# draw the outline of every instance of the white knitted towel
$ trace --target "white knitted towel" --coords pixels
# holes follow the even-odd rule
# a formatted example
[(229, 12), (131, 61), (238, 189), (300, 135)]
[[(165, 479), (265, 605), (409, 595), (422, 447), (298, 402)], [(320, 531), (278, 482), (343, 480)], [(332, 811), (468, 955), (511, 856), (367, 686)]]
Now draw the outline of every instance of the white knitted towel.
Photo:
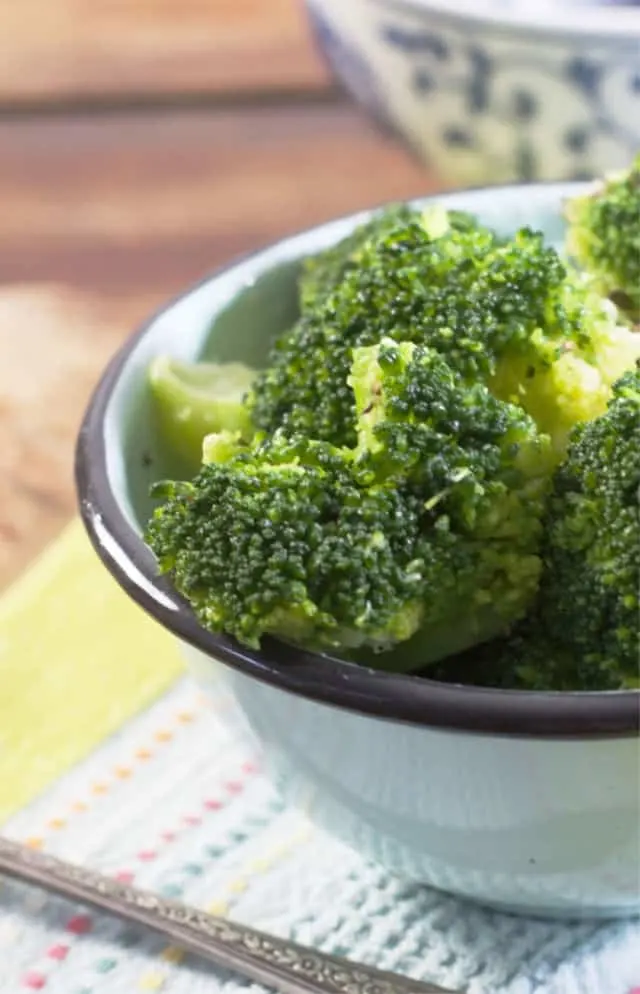
[[(300, 815), (285, 808), (260, 772), (258, 759), (246, 755), (224, 714), (225, 702), (207, 703), (186, 679), (40, 799), (3, 826), (6, 834), (166, 894), (315, 946), (473, 994), (640, 994), (640, 922), (569, 924), (528, 920), (488, 912), (432, 891), (398, 881), (309, 826)], [(181, 956), (157, 939), (19, 885), (0, 885), (0, 993), (14, 994), (41, 989), (46, 994), (133, 994), (140, 991), (160, 991), (164, 994), (233, 994), (252, 985)]]

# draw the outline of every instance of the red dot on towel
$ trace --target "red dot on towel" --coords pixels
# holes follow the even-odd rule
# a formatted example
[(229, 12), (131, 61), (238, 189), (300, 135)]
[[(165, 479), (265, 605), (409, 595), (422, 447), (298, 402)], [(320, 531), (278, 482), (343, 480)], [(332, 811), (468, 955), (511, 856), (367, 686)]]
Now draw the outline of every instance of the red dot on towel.
[(115, 876), (116, 880), (121, 883), (128, 884), (133, 883), (134, 875), (131, 871), (124, 870), (116, 872)]
[(92, 927), (91, 919), (87, 916), (83, 915), (76, 915), (69, 919), (66, 926), (66, 930), (76, 935), (82, 935), (88, 933)]
[(46, 977), (42, 974), (34, 972), (28, 972), (23, 978), (23, 986), (33, 990), (38, 990), (43, 988), (46, 983)]
[(61, 944), (57, 944), (50, 947), (47, 953), (49, 958), (60, 961), (64, 960), (68, 954), (69, 950), (68, 946)]

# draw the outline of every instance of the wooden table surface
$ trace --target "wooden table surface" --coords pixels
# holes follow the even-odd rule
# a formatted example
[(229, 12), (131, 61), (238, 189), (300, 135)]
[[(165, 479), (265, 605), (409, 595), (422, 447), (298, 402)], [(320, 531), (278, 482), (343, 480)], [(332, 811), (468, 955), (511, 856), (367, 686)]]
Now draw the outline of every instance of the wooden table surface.
[[(22, 4), (3, 4), (5, 61), (0, 69), (0, 281), (0, 587), (11, 581), (75, 512), (71, 470), (75, 430), (90, 391), (109, 356), (147, 313), (169, 296), (234, 256), (309, 224), (388, 199), (420, 194), (434, 188), (435, 180), (383, 138), (330, 86), (305, 33), (299, 7), (288, 0), (227, 0), (213, 5), (218, 20), (211, 59), (204, 58), (202, 24), (207, 3), (193, 0), (180, 5), (180, 30), (171, 42), (171, 3), (118, 5), (118, 18), (106, 0), (47, 0), (46, 10), (60, 16), (40, 24), (35, 35), (26, 29), (45, 8), (44, 0), (27, 0)], [(62, 29), (76, 11), (85, 13), (73, 38)], [(79, 58), (83, 45), (88, 53), (100, 47), (100, 59)], [(249, 81), (240, 69), (243, 63), (254, 74)]]

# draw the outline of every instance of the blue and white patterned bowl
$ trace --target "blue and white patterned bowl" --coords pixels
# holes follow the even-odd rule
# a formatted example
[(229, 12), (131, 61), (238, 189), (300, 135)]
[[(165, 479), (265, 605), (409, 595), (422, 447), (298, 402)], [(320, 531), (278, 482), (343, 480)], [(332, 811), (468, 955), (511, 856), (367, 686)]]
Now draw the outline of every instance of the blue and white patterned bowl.
[(410, 146), (449, 185), (474, 185), (518, 180), (583, 179), (625, 166), (640, 146), (640, 10), (631, 8), (615, 10), (571, 5), (477, 3), (448, 0), (305, 0), (318, 43), (334, 73), (352, 95), (386, 128)]

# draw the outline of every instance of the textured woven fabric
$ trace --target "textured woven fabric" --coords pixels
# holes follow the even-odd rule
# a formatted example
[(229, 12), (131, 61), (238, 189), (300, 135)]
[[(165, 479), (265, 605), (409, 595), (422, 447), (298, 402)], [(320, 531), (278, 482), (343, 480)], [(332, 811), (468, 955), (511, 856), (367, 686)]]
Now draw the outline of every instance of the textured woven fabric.
[[(49, 790), (47, 794), (4, 824), (6, 834), (172, 896), (315, 946), (476, 994), (640, 994), (640, 923), (583, 924), (531, 921), (481, 910), (435, 892), (400, 882), (323, 835), (282, 804), (260, 771), (258, 757), (247, 755), (237, 736), (224, 699), (211, 704), (185, 679)], [(181, 955), (158, 939), (17, 884), (0, 886), (0, 991), (5, 994), (42, 990), (47, 994), (134, 994), (140, 990), (169, 994), (232, 994), (251, 985)]]

